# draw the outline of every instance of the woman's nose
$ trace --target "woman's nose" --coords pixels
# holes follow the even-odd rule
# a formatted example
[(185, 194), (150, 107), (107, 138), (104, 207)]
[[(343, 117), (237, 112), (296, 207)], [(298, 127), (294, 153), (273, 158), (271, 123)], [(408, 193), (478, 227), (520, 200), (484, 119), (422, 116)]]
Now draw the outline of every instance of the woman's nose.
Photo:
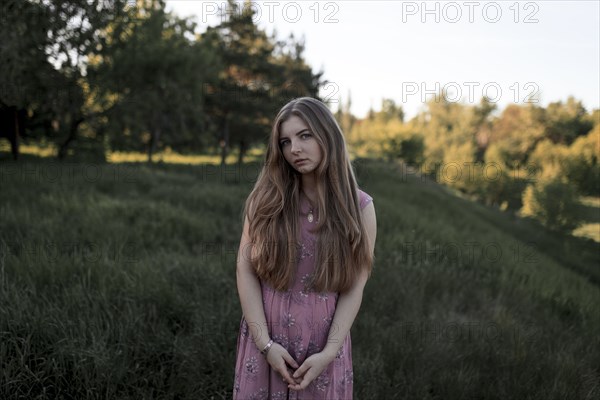
[(291, 147), (291, 151), (292, 153), (296, 153), (300, 151), (301, 149), (297, 141), (292, 141)]

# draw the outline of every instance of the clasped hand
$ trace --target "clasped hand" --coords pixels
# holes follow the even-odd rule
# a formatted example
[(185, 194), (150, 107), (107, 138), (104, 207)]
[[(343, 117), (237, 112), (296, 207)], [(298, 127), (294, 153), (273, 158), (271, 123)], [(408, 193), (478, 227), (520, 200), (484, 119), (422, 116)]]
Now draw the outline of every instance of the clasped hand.
[[(333, 361), (322, 352), (311, 355), (299, 366), (286, 349), (277, 343), (273, 343), (272, 347), (267, 354), (267, 360), (271, 367), (279, 373), (288, 384), (288, 387), (293, 390), (303, 390)], [(290, 368), (296, 370), (291, 373)]]

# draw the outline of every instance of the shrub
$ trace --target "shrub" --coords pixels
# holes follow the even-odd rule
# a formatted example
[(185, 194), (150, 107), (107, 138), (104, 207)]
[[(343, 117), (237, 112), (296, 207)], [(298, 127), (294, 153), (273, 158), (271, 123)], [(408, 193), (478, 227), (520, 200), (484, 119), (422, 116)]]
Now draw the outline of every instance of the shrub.
[(551, 180), (539, 181), (533, 185), (528, 185), (523, 195), (523, 206), (520, 212), (526, 216), (530, 216), (536, 219), (551, 230), (563, 232), (570, 232), (581, 224), (581, 220), (577, 212), (578, 193), (573, 185), (556, 178)]

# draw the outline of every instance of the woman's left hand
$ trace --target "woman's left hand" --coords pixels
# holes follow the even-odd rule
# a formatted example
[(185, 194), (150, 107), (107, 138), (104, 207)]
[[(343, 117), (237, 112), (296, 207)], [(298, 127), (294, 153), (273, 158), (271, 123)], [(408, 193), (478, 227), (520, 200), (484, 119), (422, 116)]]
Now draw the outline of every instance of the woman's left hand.
[(293, 373), (293, 377), (298, 383), (289, 385), (288, 387), (293, 390), (303, 390), (317, 377), (321, 374), (333, 360), (328, 356), (322, 352), (311, 355), (311, 356), (305, 359), (305, 360), (299, 368)]

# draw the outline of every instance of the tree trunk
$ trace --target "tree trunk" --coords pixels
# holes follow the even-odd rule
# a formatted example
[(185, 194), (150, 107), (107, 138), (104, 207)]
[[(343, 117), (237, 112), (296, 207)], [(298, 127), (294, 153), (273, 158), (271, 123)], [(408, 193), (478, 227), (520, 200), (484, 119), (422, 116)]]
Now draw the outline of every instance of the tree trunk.
[(241, 168), (242, 166), (244, 157), (247, 150), (247, 146), (245, 141), (243, 140), (241, 140), (239, 146), (238, 166)]
[(12, 137), (11, 144), (11, 150), (13, 157), (14, 161), (18, 160), (19, 150), (19, 134), (21, 130), (21, 127), (19, 123), (19, 115), (15, 108), (14, 117), (14, 136)]
[(76, 139), (77, 135), (78, 127), (84, 120), (84, 118), (79, 118), (71, 121), (69, 130), (69, 134), (66, 140), (62, 144), (59, 149), (58, 155), (58, 159), (62, 161), (66, 157), (69, 144)]
[(223, 131), (222, 138), (220, 142), (221, 150), (221, 166), (225, 166), (228, 153), (229, 141), (229, 113), (226, 113), (224, 118)]
[(151, 131), (151, 135), (148, 147), (148, 157), (147, 162), (149, 163), (153, 163), (152, 159), (153, 155), (155, 152), (160, 138), (160, 134), (161, 132), (159, 127), (155, 126)]

